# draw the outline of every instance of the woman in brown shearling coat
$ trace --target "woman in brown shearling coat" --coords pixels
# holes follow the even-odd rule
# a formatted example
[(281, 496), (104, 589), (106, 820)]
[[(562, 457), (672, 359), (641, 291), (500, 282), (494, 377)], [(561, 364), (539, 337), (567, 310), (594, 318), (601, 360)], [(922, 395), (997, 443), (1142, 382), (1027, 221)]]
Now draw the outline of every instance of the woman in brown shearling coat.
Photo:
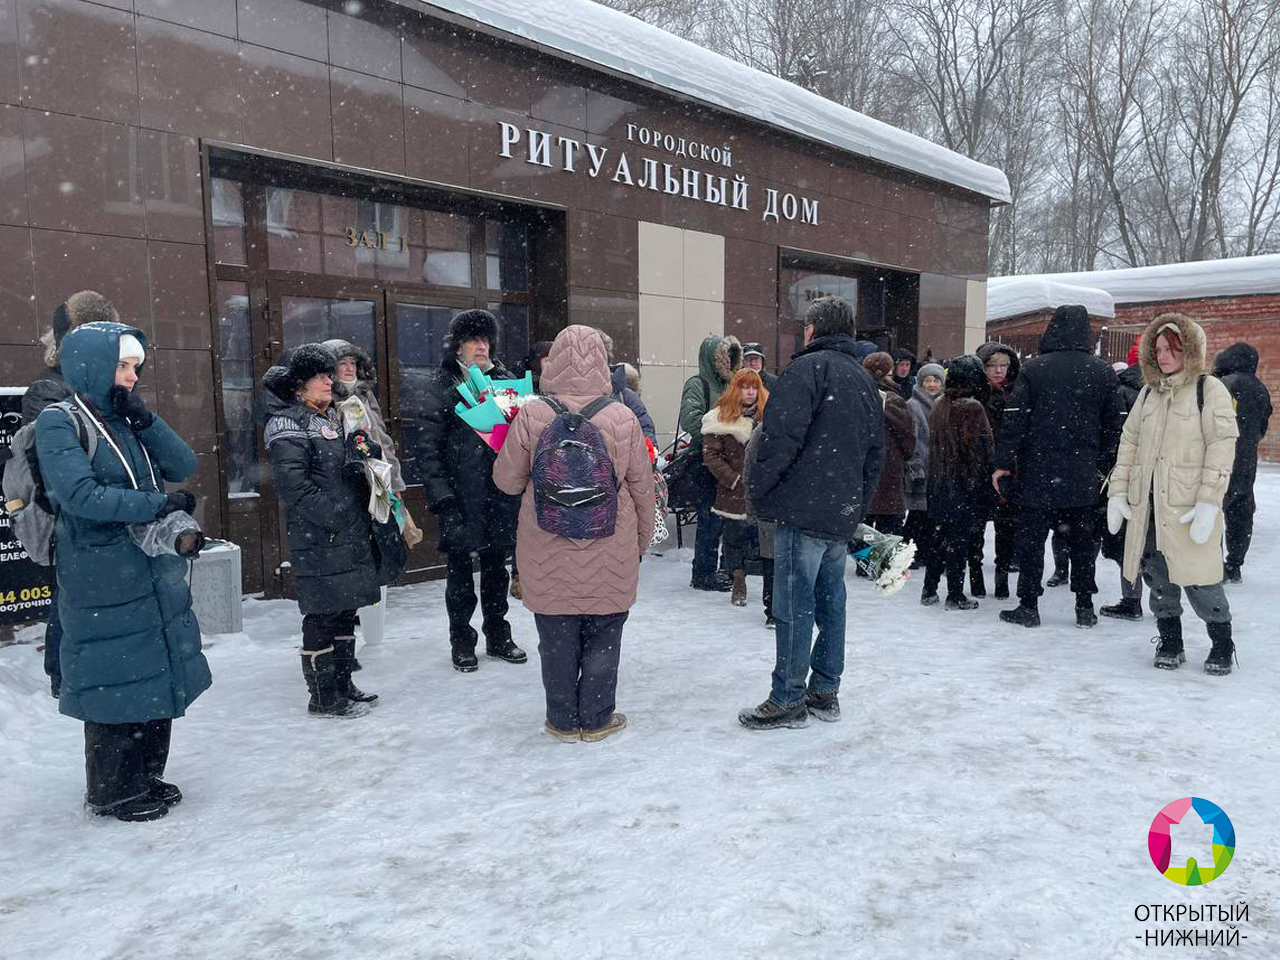
[(701, 425), (704, 464), (716, 480), (717, 488), (712, 512), (724, 519), (724, 546), (726, 565), (733, 575), (731, 602), (737, 606), (746, 606), (745, 555), (751, 532), (748, 516), (743, 470), (746, 446), (755, 425), (762, 417), (768, 394), (759, 373), (743, 368), (735, 373), (728, 387), (714, 406), (704, 415)]
[[(609, 403), (590, 419), (602, 435), (618, 482), (618, 513), (613, 536), (591, 540), (570, 539), (548, 532), (538, 525), (530, 476), (539, 436), (557, 415), (551, 406), (535, 399), (526, 404), (515, 418), (493, 468), (493, 481), (503, 492), (521, 497), (516, 550), (525, 607), (534, 613), (538, 633), (542, 675), (547, 698), (547, 732), (561, 740), (600, 740), (624, 728), (627, 718), (614, 710), (622, 628), (636, 597), (640, 558), (650, 544), (655, 517), (653, 474), (642, 429), (634, 414), (622, 402)], [(561, 330), (543, 363), (540, 390), (576, 413), (598, 398), (612, 396), (611, 379), (600, 332), (582, 324)]]

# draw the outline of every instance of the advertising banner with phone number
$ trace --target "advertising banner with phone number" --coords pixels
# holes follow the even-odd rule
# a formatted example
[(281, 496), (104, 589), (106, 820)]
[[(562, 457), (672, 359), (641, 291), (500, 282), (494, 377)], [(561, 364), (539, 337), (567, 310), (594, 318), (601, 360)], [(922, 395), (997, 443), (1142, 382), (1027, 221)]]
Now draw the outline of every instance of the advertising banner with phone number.
[[(52, 599), (52, 568), (41, 567), (30, 560), (22, 546), (12, 534), (8, 513), (0, 502), (0, 624), (26, 623), (45, 619)], [(14, 435), (21, 426), (21, 401), (26, 388), (0, 388), (0, 460), (8, 460), (7, 452)]]

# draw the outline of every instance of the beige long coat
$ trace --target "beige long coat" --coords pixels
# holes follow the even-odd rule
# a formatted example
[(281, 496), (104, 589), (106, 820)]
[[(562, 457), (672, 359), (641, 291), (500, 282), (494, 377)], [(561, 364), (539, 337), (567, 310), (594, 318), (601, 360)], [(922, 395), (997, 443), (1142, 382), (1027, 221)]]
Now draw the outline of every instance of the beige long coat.
[[(1221, 508), (1230, 477), (1238, 433), (1231, 395), (1218, 378), (1205, 377), (1203, 410), (1198, 410), (1196, 381), (1205, 370), (1206, 338), (1201, 327), (1183, 314), (1164, 314), (1155, 318), (1141, 336), (1140, 361), (1146, 386), (1125, 422), (1116, 465), (1109, 482), (1109, 495), (1125, 494), (1134, 516), (1126, 526), (1123, 577), (1132, 581), (1139, 576), (1153, 500), (1157, 547), (1167, 561), (1171, 582), (1181, 586), (1218, 584), (1223, 578), (1221, 543), (1223, 528)], [(1185, 368), (1170, 377), (1161, 373), (1156, 358), (1156, 335), (1168, 322), (1177, 326), (1185, 348)], [(1210, 539), (1202, 545), (1191, 541), (1189, 524), (1178, 519), (1200, 502), (1220, 507)]]
[[(525, 607), (535, 613), (551, 615), (603, 615), (628, 611), (636, 597), (640, 557), (651, 541), (655, 517), (654, 479), (644, 436), (635, 415), (621, 402), (609, 404), (590, 420), (602, 434), (619, 483), (617, 523), (613, 537), (595, 540), (566, 539), (543, 530), (538, 526), (530, 477), (533, 457), (540, 435), (556, 415), (550, 406), (534, 399), (516, 417), (493, 467), (494, 484), (510, 495), (523, 495), (519, 514), (516, 551)], [(560, 332), (543, 364), (540, 389), (576, 413), (597, 397), (611, 395), (611, 379), (600, 334), (588, 326), (573, 325)]]

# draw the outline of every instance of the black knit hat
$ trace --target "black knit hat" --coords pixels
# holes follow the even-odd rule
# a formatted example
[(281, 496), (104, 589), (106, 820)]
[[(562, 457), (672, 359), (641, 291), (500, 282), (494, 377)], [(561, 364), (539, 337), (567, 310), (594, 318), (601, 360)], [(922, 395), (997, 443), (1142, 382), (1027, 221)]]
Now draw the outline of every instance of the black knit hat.
[(979, 394), (986, 383), (985, 369), (982, 362), (975, 356), (966, 354), (947, 361), (944, 365), (946, 369), (945, 389), (948, 394), (970, 396)]
[(332, 377), (336, 372), (336, 358), (330, 349), (320, 343), (307, 343), (294, 348), (281, 357), (279, 364), (269, 370), (263, 384), (284, 401), (293, 402), (300, 387), (313, 377), (324, 373)]

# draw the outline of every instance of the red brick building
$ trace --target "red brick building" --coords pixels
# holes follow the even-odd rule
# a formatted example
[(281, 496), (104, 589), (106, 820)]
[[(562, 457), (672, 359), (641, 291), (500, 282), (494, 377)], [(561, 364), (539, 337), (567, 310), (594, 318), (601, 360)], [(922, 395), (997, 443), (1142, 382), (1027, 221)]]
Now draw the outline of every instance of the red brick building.
[[(1037, 282), (1066, 293), (1072, 288), (1106, 292), (1114, 301), (1114, 319), (1097, 325), (1101, 354), (1110, 361), (1124, 360), (1133, 341), (1157, 314), (1174, 311), (1184, 313), (1200, 323), (1207, 335), (1209, 364), (1220, 350), (1238, 341), (1247, 341), (1258, 350), (1260, 358), (1258, 375), (1274, 397), (1280, 396), (1280, 254), (1137, 268), (990, 279), (988, 291), (988, 336), (1011, 343), (1027, 353), (1035, 353), (1023, 343), (1042, 332), (1053, 309), (1045, 304), (1038, 310), (1012, 315), (998, 305), (993, 316), (992, 296), (1001, 297), (1001, 287)], [(1260, 446), (1261, 459), (1280, 462), (1280, 431), (1272, 430)], [(1065, 299), (1060, 302), (1086, 302)]]

